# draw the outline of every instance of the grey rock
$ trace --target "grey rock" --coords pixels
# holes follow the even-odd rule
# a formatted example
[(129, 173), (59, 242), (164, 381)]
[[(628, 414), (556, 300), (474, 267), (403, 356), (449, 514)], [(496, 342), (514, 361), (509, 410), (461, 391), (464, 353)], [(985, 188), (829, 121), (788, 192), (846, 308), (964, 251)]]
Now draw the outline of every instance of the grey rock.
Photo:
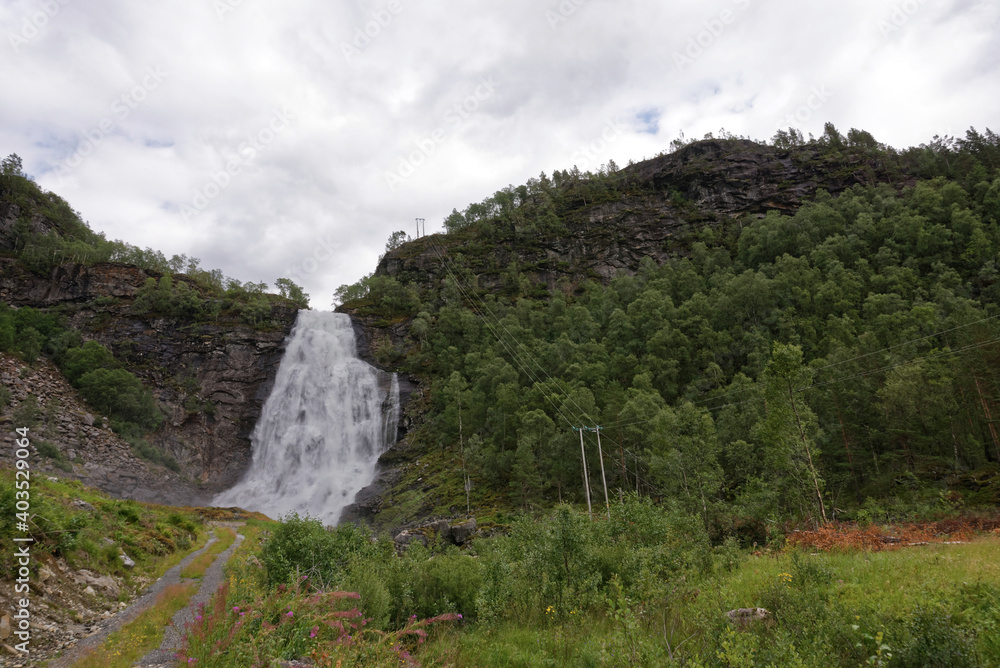
[(475, 533), (477, 529), (477, 524), (475, 518), (470, 519), (451, 526), (451, 530), (452, 538), (457, 545), (464, 545)]
[(120, 588), (116, 580), (110, 576), (97, 576), (86, 570), (79, 570), (74, 578), (80, 583), (88, 585), (88, 589), (95, 587), (105, 590), (111, 597), (117, 598), (120, 592)]
[(421, 542), (425, 546), (429, 543), (426, 535), (418, 530), (405, 529), (394, 538), (397, 549), (402, 550), (411, 543), (415, 541)]
[(450, 523), (446, 520), (441, 520), (430, 525), (437, 535), (440, 541), (452, 541), (453, 537)]
[(763, 608), (758, 608), (744, 608), (731, 610), (726, 613), (729, 622), (738, 626), (745, 626), (749, 624), (767, 619), (770, 615), (769, 611)]

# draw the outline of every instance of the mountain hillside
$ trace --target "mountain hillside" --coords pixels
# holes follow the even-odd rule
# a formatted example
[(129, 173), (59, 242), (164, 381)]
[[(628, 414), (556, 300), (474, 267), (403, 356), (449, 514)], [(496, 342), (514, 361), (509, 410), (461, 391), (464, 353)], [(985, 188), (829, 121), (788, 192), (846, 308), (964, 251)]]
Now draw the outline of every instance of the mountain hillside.
[(673, 500), (700, 514), (719, 537), (745, 525), (749, 541), (777, 517), (810, 517), (817, 521), (864, 512), (901, 513), (909, 504), (944, 503), (997, 503), (1000, 439), (996, 419), (1000, 405), (997, 250), (1000, 246), (1000, 139), (989, 130), (897, 152), (855, 129), (845, 137), (830, 125), (822, 138), (808, 141), (780, 132), (771, 146), (742, 140), (706, 140), (622, 169), (610, 164), (596, 174), (565, 171), (506, 188), (444, 221), (448, 232), (402, 243), (395, 234), (374, 274), (338, 292), (342, 307), (365, 325), (362, 340), (371, 361), (409, 374), (421, 389), (409, 412), (412, 430), (383, 460), (383, 475), (361, 495), (353, 516), (390, 527), (421, 517), (544, 507), (559, 500), (586, 503), (578, 427), (601, 428), (603, 463), (594, 430), (584, 437), (591, 502), (603, 504), (603, 479), (612, 495), (630, 489)]

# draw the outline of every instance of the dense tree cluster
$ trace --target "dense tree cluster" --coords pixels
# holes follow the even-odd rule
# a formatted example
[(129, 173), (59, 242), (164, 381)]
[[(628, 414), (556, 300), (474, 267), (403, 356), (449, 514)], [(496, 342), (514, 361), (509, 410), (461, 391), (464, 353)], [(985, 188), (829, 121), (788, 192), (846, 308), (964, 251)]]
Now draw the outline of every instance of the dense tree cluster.
[[(1000, 464), (1000, 307), (1000, 171), (1000, 142), (995, 134), (970, 132), (964, 141), (940, 141), (901, 153), (880, 146), (869, 134), (854, 130), (845, 139), (831, 125), (818, 144), (830, 152), (865, 152), (892, 165), (911, 185), (859, 185), (834, 198), (822, 191), (793, 215), (776, 213), (706, 228), (688, 238), (689, 253), (659, 266), (647, 260), (636, 274), (619, 276), (607, 285), (586, 282), (542, 295), (512, 266), (501, 290), (481, 289), (465, 255), (444, 255), (447, 273), (438, 290), (419, 290), (419, 303), (394, 304), (392, 313), (410, 310), (413, 347), (400, 353), (401, 366), (430, 380), (432, 408), (422, 436), (446, 448), (463, 449), (469, 473), (478, 486), (501, 492), (524, 507), (584, 499), (578, 426), (599, 427), (608, 487), (674, 498), (713, 524), (737, 516), (763, 519), (789, 516), (829, 518), (870, 498), (887, 498), (928, 481), (957, 480), (962, 474)], [(451, 215), (446, 228), (496, 236), (508, 223), (533, 225), (542, 179)], [(595, 433), (584, 433), (592, 493), (603, 502)], [(418, 289), (385, 276), (372, 276), (398, 292)], [(576, 187), (571, 176), (552, 188), (558, 200)], [(604, 183), (588, 197), (614, 186), (613, 174), (589, 178)], [(998, 501), (970, 492), (969, 501)]]

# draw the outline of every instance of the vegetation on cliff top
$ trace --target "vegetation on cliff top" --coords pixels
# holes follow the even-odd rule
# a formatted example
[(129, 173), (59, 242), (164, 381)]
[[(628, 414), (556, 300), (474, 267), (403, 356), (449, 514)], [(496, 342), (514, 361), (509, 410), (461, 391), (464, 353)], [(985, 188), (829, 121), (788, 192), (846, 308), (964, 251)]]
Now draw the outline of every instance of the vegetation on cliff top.
[[(221, 313), (239, 316), (248, 324), (261, 327), (269, 322), (271, 301), (278, 297), (289, 300), (299, 308), (308, 308), (308, 295), (288, 278), (279, 278), (276, 283), (279, 295), (267, 295), (267, 283), (245, 283), (226, 277), (220, 269), (208, 270), (201, 268), (199, 259), (182, 255), (166, 258), (162, 252), (149, 248), (143, 249), (118, 240), (108, 241), (102, 233), (95, 233), (65, 201), (55, 193), (46, 192), (24, 174), (20, 158), (13, 154), (3, 160), (0, 170), (0, 205), (5, 205), (17, 217), (7, 239), (0, 239), (0, 248), (6, 247), (27, 269), (39, 275), (48, 275), (54, 267), (64, 264), (83, 264), (112, 263), (138, 267), (152, 275), (140, 295), (144, 298), (135, 306), (138, 313), (205, 321), (217, 319)], [(173, 275), (180, 275), (183, 280), (172, 281)]]

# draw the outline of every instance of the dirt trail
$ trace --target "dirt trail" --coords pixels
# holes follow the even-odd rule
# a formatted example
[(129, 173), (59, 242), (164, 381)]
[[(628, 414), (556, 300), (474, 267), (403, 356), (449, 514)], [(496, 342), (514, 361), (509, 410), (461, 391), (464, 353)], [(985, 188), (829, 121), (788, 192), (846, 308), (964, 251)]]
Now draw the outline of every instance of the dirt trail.
[[(154, 604), (157, 596), (168, 586), (197, 581), (188, 579), (182, 580), (180, 574), (183, 569), (207, 550), (218, 539), (213, 529), (211, 537), (204, 547), (190, 554), (164, 574), (126, 608), (106, 621), (99, 631), (79, 641), (62, 655), (45, 664), (49, 668), (69, 668), (86, 653), (100, 646), (110, 634), (120, 629)], [(174, 665), (174, 653), (180, 646), (184, 624), (191, 620), (191, 606), (178, 611), (171, 621), (171, 626), (166, 627), (160, 648), (149, 653), (134, 665), (146, 667)], [(201, 579), (198, 591), (191, 600), (192, 606), (207, 600), (222, 582), (224, 565), (245, 537), (237, 533), (236, 539), (228, 549), (217, 557)], [(235, 529), (244, 523), (212, 522), (211, 526), (228, 526)]]
[(231, 546), (217, 557), (202, 577), (198, 592), (192, 598), (188, 606), (178, 611), (173, 617), (170, 625), (166, 627), (163, 640), (159, 648), (150, 652), (137, 662), (134, 666), (153, 667), (166, 667), (175, 665), (174, 653), (181, 647), (185, 625), (193, 619), (193, 612), (199, 604), (205, 603), (223, 582), (224, 577), (223, 568), (245, 537), (237, 532), (236, 539)]

